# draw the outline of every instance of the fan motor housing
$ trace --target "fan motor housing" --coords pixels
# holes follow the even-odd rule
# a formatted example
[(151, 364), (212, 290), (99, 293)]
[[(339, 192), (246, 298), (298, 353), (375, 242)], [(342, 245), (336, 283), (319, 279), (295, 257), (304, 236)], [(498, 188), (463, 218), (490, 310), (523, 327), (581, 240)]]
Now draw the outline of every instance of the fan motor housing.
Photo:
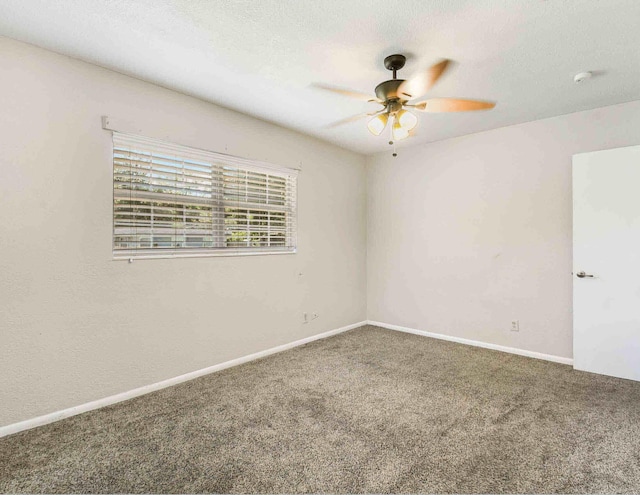
[(385, 102), (391, 99), (395, 99), (399, 98), (397, 92), (399, 85), (405, 81), (401, 79), (393, 79), (380, 83), (375, 89), (375, 93), (377, 98)]

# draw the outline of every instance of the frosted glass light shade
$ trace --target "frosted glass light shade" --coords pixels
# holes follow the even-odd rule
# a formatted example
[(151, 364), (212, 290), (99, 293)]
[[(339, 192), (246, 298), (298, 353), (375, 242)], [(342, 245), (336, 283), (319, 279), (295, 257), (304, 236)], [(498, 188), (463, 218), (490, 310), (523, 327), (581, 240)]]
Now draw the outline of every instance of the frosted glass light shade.
[(409, 129), (404, 128), (397, 117), (394, 121), (392, 128), (392, 135), (394, 140), (396, 141), (407, 138), (409, 135)]
[(406, 110), (402, 109), (397, 114), (396, 118), (399, 122), (400, 126), (408, 131), (412, 130), (417, 124), (418, 120), (416, 116), (410, 112)]
[(387, 112), (374, 117), (368, 122), (367, 126), (369, 130), (372, 134), (377, 136), (380, 135), (385, 128), (387, 124), (389, 116)]

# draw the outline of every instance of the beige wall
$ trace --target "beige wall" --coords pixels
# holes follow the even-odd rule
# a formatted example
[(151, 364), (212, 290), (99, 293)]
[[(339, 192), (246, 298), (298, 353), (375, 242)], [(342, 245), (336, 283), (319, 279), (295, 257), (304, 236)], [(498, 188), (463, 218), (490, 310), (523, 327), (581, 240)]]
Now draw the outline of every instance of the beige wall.
[[(565, 357), (572, 357), (572, 281), (571, 156), (575, 153), (640, 144), (640, 102), (633, 102), (494, 130), (399, 151), (399, 156), (393, 159), (388, 152), (368, 158), (368, 319), (376, 321)], [(510, 332), (510, 321), (520, 320), (520, 333)]]
[[(94, 400), (364, 320), (366, 316), (365, 223), (365, 158), (302, 135), (160, 87), (5, 38), (0, 38), (0, 274), (0, 426)], [(129, 122), (147, 134), (202, 148), (302, 168), (299, 178), (299, 252), (294, 255), (143, 260), (132, 263), (111, 260), (112, 202), (111, 136), (101, 128), (101, 115)], [(317, 321), (301, 324), (303, 311), (320, 313)]]

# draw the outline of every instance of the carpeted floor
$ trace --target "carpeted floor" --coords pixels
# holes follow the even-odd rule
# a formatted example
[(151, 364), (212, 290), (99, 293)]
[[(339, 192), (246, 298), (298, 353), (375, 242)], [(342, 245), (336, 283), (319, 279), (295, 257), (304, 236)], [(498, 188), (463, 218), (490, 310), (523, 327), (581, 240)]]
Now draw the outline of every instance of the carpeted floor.
[(311, 492), (362, 493), (439, 492), (640, 493), (640, 383), (577, 372), (567, 366), (371, 327), (365, 327), (122, 403), (18, 434), (0, 440), (0, 492), (81, 492), (86, 493)]

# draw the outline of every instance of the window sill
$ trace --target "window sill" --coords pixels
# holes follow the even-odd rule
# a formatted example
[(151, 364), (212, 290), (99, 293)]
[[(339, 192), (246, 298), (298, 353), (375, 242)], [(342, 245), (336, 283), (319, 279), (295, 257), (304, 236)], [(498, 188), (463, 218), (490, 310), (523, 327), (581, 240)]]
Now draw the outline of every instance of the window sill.
[(227, 252), (223, 251), (219, 252), (182, 254), (183, 253), (178, 254), (174, 253), (170, 254), (166, 253), (135, 255), (113, 255), (112, 261), (127, 261), (131, 262), (137, 260), (164, 259), (195, 258), (220, 257), (232, 257), (255, 256), (286, 255), (297, 254), (297, 249), (287, 251), (245, 252)]

